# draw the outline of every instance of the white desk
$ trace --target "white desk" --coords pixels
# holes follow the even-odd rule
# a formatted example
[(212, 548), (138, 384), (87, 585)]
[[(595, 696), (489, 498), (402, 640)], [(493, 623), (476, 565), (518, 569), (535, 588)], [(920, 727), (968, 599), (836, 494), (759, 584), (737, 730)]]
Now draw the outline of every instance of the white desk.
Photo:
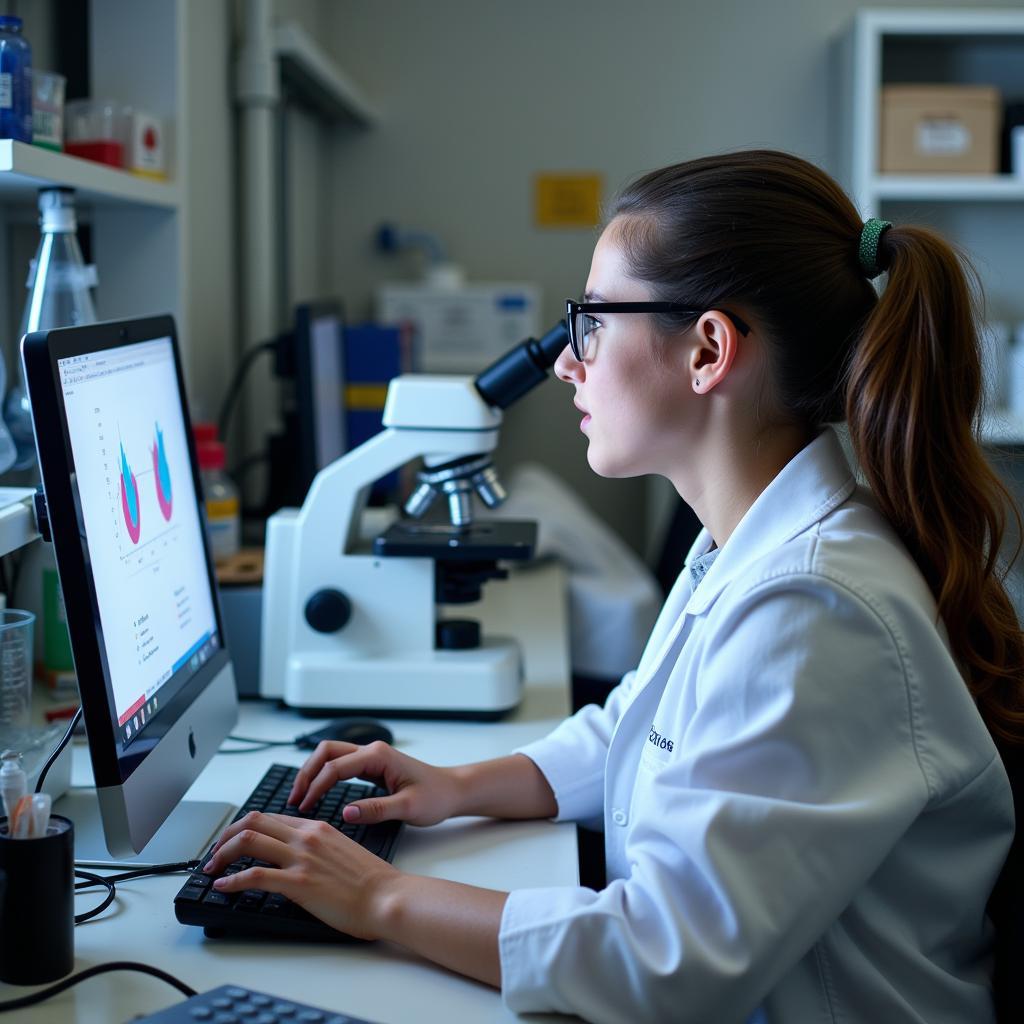
[[(201, 929), (178, 924), (171, 904), (183, 876), (143, 878), (117, 886), (117, 901), (99, 917), (75, 928), (75, 971), (106, 961), (132, 959), (160, 967), (200, 991), (231, 982), (388, 1024), (408, 1022), (483, 1022), (517, 1020), (504, 1008), (497, 991), (444, 970), (386, 944), (331, 945), (204, 939)], [(523, 705), (507, 719), (497, 723), (389, 721), (398, 746), (410, 755), (437, 764), (453, 764), (498, 756), (548, 731), (569, 712), (569, 680), (564, 575), (558, 567), (544, 566), (518, 572), (510, 581), (489, 584), (481, 605), (467, 610), (483, 620), (485, 631), (519, 636), (525, 651), (527, 688)], [(394, 863), (403, 870), (499, 889), (578, 884), (574, 826), (539, 822), (497, 822), (462, 818), (428, 829), (405, 828)], [(21, 1022), (75, 1022), (81, 1024), (114, 1024), (176, 1003), (182, 997), (165, 983), (134, 972), (116, 972), (93, 978), (16, 1017)], [(281, 747), (266, 752), (215, 758), (189, 792), (189, 798), (243, 801), (270, 762), (300, 764), (305, 756), (295, 748)], [(242, 735), (286, 739), (317, 726), (314, 721), (261, 704), (245, 703), (236, 732)], [(75, 749), (73, 782), (85, 785), (89, 769), (87, 749)], [(102, 890), (92, 890), (76, 899), (79, 913), (100, 900)], [(0, 1001), (33, 991), (0, 984)]]

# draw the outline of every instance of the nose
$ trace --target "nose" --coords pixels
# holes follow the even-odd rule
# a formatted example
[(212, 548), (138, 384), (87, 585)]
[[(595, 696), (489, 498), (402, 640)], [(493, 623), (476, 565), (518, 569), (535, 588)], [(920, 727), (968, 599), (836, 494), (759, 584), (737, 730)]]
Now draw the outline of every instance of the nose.
[(585, 373), (583, 364), (575, 359), (570, 345), (567, 344), (558, 357), (554, 365), (553, 370), (557, 378), (566, 383), (574, 383), (582, 379)]

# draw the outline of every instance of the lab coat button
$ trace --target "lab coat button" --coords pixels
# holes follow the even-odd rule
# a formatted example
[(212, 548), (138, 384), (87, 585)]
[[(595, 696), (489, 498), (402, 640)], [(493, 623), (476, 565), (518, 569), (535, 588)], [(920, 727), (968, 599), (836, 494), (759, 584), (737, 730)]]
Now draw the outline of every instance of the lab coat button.
[(612, 810), (612, 821), (619, 826), (625, 826), (628, 819), (626, 812), (620, 808), (617, 808)]

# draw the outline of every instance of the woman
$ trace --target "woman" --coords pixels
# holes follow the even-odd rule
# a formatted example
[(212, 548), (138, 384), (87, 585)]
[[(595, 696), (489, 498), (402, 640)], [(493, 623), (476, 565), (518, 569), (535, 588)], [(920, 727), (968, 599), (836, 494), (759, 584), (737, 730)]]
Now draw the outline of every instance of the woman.
[[(973, 437), (981, 382), (972, 293), (953, 250), (929, 231), (861, 221), (849, 199), (827, 175), (802, 160), (770, 151), (695, 160), (645, 175), (624, 191), (595, 250), (584, 303), (568, 303), (571, 344), (555, 364), (558, 377), (573, 387), (592, 468), (602, 476), (664, 475), (705, 525), (637, 666), (601, 707), (588, 706), (546, 738), (505, 759), (447, 769), (427, 766), (383, 745), (322, 744), (298, 776), (292, 796), (306, 810), (337, 778), (382, 778), (393, 795), (347, 808), (348, 821), (397, 818), (425, 826), (457, 814), (604, 820), (608, 887), (496, 892), (402, 874), (326, 828), (294, 819), (252, 815), (225, 831), (212, 871), (245, 853), (281, 867), (243, 871), (219, 884), (227, 891), (256, 887), (286, 894), (326, 921), (357, 936), (385, 938), (501, 989), (511, 1009), (571, 1011), (593, 1021), (980, 1021), (992, 1019), (991, 934), (984, 910), (1013, 835), (1013, 802), (997, 747), (1024, 736), (1024, 644), (996, 562), (1008, 499)], [(829, 423), (844, 420), (871, 491), (858, 488)], [(868, 281), (885, 269), (889, 280), (880, 300)]]

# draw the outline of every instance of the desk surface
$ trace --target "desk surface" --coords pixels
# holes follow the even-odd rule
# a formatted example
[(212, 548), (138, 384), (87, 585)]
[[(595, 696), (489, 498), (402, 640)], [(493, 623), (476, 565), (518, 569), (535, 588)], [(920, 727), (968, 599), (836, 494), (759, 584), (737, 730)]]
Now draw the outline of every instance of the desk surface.
[[(179, 925), (171, 904), (183, 876), (143, 878), (117, 885), (117, 902), (99, 917), (76, 927), (76, 971), (111, 960), (133, 959), (158, 966), (201, 991), (226, 983), (235, 983), (388, 1024), (429, 1021), (480, 1022), (516, 1020), (493, 989), (451, 973), (384, 943), (331, 945), (204, 939), (201, 929)], [(558, 567), (543, 566), (517, 572), (508, 582), (489, 585), (481, 605), (467, 610), (483, 621), (485, 630), (518, 636), (525, 650), (526, 698), (514, 714), (497, 723), (390, 720), (398, 747), (412, 756), (438, 764), (455, 764), (503, 755), (516, 746), (544, 734), (569, 712), (569, 680), (564, 575)], [(496, 822), (462, 817), (428, 829), (405, 828), (394, 864), (404, 870), (499, 889), (578, 884), (574, 826), (547, 822)], [(116, 972), (90, 979), (17, 1017), (23, 1022), (118, 1022), (174, 1004), (181, 996), (166, 984), (137, 973)], [(263, 752), (215, 758), (189, 791), (188, 798), (242, 801), (270, 762), (302, 764), (304, 753), (286, 746)], [(236, 731), (243, 735), (286, 739), (315, 726), (295, 713), (246, 701)], [(87, 784), (89, 769), (87, 749), (75, 748), (73, 782)], [(79, 913), (99, 901), (95, 891), (77, 897)], [(0, 1001), (32, 991), (0, 984)]]

